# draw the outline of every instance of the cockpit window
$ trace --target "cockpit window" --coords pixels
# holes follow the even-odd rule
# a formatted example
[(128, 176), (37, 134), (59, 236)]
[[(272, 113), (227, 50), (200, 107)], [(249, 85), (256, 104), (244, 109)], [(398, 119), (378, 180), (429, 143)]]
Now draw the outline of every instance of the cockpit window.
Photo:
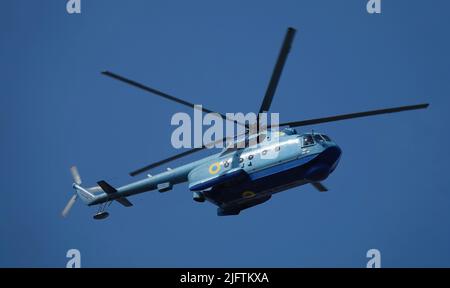
[(301, 146), (309, 146), (314, 144), (314, 140), (312, 136), (313, 135), (304, 135), (302, 139), (303, 139), (303, 143), (302, 143), (303, 145)]
[(326, 135), (322, 134), (321, 135), (325, 140), (325, 141), (329, 142), (333, 141)]
[(324, 142), (324, 138), (322, 138), (320, 134), (314, 134), (314, 140), (317, 142)]

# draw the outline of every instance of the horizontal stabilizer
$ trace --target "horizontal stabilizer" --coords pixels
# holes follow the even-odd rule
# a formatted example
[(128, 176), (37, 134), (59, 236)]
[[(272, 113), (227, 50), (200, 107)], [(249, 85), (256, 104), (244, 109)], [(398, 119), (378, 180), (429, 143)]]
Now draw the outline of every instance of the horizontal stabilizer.
[(122, 205), (126, 207), (129, 207), (134, 205), (125, 197), (120, 197), (114, 198), (114, 196), (117, 192), (117, 190), (105, 181), (101, 180), (103, 181), (98, 181), (97, 184), (101, 187), (103, 191), (107, 194), (114, 200), (118, 202)]
[(105, 181), (101, 180), (103, 181), (98, 181), (97, 184), (101, 187), (104, 192), (108, 194), (112, 194), (117, 193), (117, 190)]
[(125, 197), (121, 197), (119, 198), (113, 200), (115, 200), (121, 204), (126, 207), (130, 207), (134, 205)]

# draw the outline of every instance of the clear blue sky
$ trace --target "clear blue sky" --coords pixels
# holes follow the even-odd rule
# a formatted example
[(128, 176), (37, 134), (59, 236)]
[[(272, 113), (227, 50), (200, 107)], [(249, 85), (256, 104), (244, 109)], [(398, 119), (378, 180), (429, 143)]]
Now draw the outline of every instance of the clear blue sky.
[[(382, 0), (382, 15), (367, 15), (364, 0), (256, 1), (140, 1), (82, 0), (82, 15), (68, 15), (65, 10), (65, 1), (10, 1), (2, 1), (0, 12), (0, 127), (1, 137), (0, 266), (64, 267), (66, 250), (74, 247), (81, 251), (83, 266), (170, 267), (261, 267), (366, 267), (366, 250), (373, 248), (381, 250), (383, 267), (450, 266), (450, 198), (448, 168), (450, 65), (449, 17), (450, 3), (445, 1)], [(217, 217), (213, 204), (193, 202), (187, 186), (179, 185), (170, 193), (151, 192), (131, 198), (135, 206), (128, 209), (113, 203), (108, 221), (96, 222), (91, 218), (96, 209), (77, 203), (66, 220), (59, 215), (72, 193), (69, 166), (76, 164), (87, 186), (103, 178), (117, 187), (133, 179), (126, 175), (130, 170), (179, 152), (170, 145), (170, 117), (176, 112), (190, 110), (99, 75), (106, 69), (125, 75), (187, 100), (224, 112), (246, 112), (258, 110), (287, 26), (297, 27), (298, 32), (272, 107), (286, 121), (424, 102), (432, 103), (428, 110), (324, 124), (313, 129), (329, 134), (341, 147), (344, 153), (338, 169), (324, 182), (332, 191), (320, 194), (308, 186), (293, 189), (277, 195), (269, 202), (246, 211), (237, 217)], [(181, 164), (201, 156), (197, 155), (172, 164)]]

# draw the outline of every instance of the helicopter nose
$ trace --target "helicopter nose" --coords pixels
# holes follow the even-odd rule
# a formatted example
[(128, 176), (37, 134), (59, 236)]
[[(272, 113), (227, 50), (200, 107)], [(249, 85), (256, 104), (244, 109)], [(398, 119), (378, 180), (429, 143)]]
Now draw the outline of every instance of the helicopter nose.
[(333, 146), (328, 148), (324, 151), (326, 153), (325, 156), (327, 158), (327, 162), (330, 164), (330, 168), (329, 173), (331, 173), (334, 171), (338, 164), (341, 156), (342, 155), (342, 151), (340, 147), (336, 145)]
[(334, 145), (325, 149), (321, 154), (321, 156), (325, 162), (331, 166), (336, 165), (340, 158), (342, 153), (342, 151), (339, 146), (335, 145)]
[(309, 168), (306, 173), (306, 179), (314, 182), (321, 181), (325, 179), (333, 172), (337, 165), (339, 161), (340, 157), (342, 153), (341, 149), (336, 144), (327, 148), (318, 156), (317, 160), (314, 165)]

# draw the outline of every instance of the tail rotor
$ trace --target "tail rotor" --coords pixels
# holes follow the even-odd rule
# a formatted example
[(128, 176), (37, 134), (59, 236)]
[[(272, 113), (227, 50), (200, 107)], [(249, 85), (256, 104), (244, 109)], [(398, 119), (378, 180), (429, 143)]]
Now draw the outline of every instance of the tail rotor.
[(76, 166), (72, 166), (70, 169), (74, 183), (78, 185), (82, 185), (80, 184), (82, 183), (80, 175)]
[(78, 197), (77, 193), (76, 192), (77, 186), (81, 185), (82, 181), (77, 168), (76, 166), (72, 166), (70, 169), (74, 183), (73, 181), (73, 188), (75, 189), (75, 193), (74, 194), (69, 200), (62, 212), (61, 214), (63, 218), (67, 217), (68, 214), (75, 203)]

